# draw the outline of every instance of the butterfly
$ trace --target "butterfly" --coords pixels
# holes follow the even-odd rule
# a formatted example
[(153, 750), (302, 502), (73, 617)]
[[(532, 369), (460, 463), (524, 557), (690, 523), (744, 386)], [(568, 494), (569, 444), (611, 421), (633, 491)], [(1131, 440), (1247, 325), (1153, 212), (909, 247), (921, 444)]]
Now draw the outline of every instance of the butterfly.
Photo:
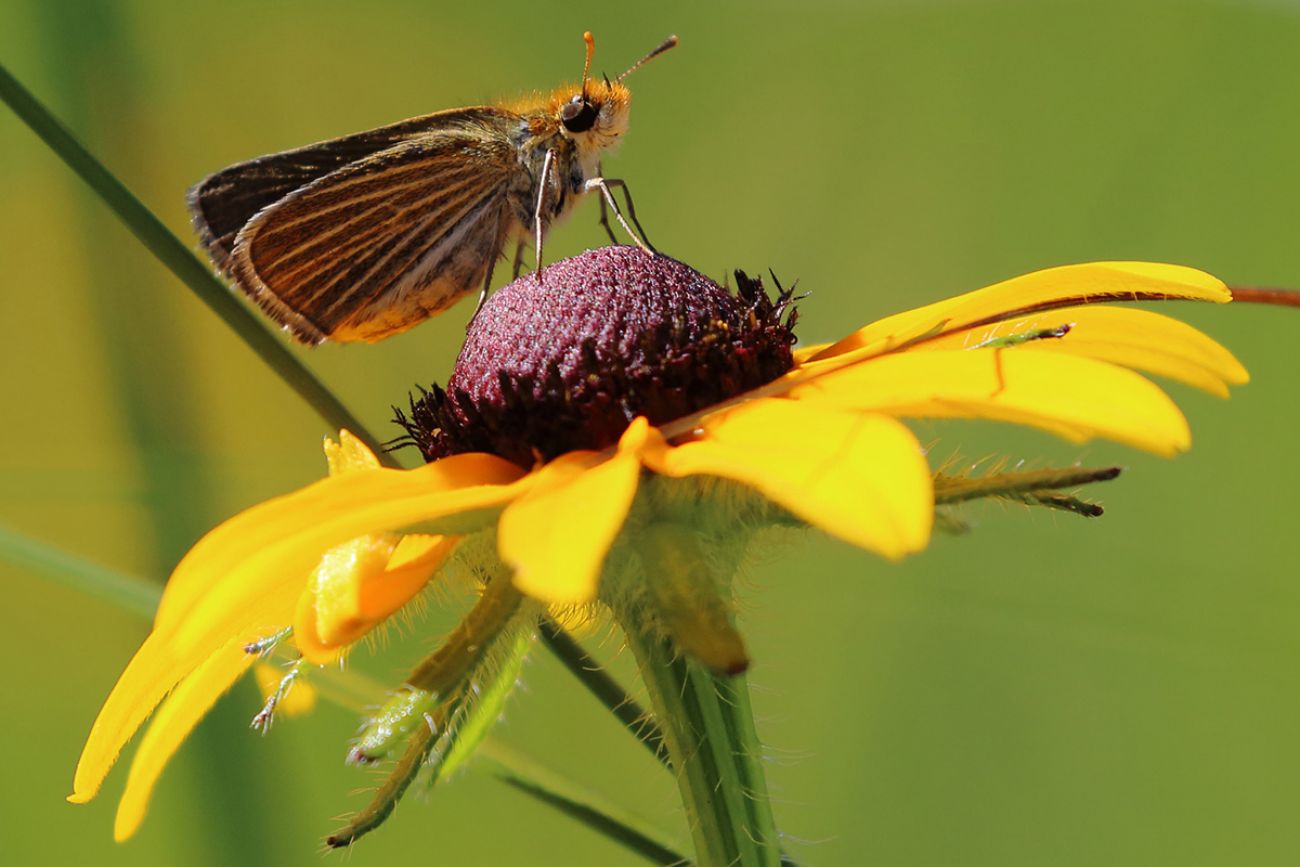
[(673, 35), (614, 80), (589, 78), (595, 39), (585, 32), (586, 58), (581, 82), (520, 103), (451, 109), (232, 165), (204, 179), (190, 190), (188, 199), (197, 231), (216, 266), (300, 343), (377, 341), (415, 326), (479, 287), (481, 305), (490, 285), (494, 266), (511, 240), (516, 242), (514, 268), (518, 277), (525, 240), (533, 240), (540, 269), (544, 233), (590, 191), (601, 193), (601, 223), (614, 241), (605, 206), (640, 247), (652, 253), (643, 233), (631, 230), (611, 190), (621, 187), (630, 219), (640, 229), (625, 182), (602, 176), (600, 158), (620, 141), (628, 127), (630, 94), (622, 80), (642, 65), (678, 44)]

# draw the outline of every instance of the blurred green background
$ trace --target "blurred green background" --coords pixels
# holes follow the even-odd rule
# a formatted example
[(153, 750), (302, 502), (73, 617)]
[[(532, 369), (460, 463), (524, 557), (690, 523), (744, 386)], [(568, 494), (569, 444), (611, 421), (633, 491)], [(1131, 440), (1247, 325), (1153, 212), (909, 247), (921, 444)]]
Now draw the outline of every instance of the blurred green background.
[[(828, 340), (874, 318), (1042, 266), (1098, 258), (1141, 258), (1197, 265), (1236, 283), (1300, 286), (1300, 4), (1289, 2), (795, 2), (487, 4), (113, 0), (0, 0), (0, 58), (185, 239), (184, 190), (197, 179), (232, 162), (413, 115), (552, 86), (579, 73), (584, 28), (597, 34), (596, 71), (618, 72), (672, 31), (683, 45), (633, 78), (633, 134), (605, 168), (631, 182), (643, 221), (662, 250), (720, 277), (735, 266), (801, 281), (803, 340)], [(1255, 865), (1295, 863), (1300, 854), (1300, 554), (1297, 543), (1298, 316), (1290, 310), (1184, 307), (1173, 310), (1231, 346), (1256, 378), (1226, 403), (1173, 385), (1197, 438), (1191, 454), (1167, 462), (1103, 443), (1080, 447), (995, 424), (918, 424), (935, 455), (1124, 464), (1128, 474), (1097, 493), (1109, 510), (1100, 522), (995, 507), (972, 510), (977, 529), (896, 566), (816, 536), (773, 552), (746, 582), (744, 625), (778, 821), (804, 865)], [(6, 336), (0, 344), (0, 522), (117, 569), (160, 581), (188, 544), (225, 515), (318, 477), (323, 424), (138, 244), (80, 182), (6, 110), (0, 110), (0, 268)], [(373, 780), (341, 762), (356, 719), (329, 705), (260, 739), (245, 728), (258, 700), (248, 684), (224, 700), (165, 775), (142, 833), (123, 847), (110, 841), (121, 768), (91, 807), (65, 805), (75, 759), (98, 706), (147, 629), (142, 620), (0, 563), (5, 605), (0, 737), (7, 746), (0, 809), (6, 820), (5, 864), (319, 864), (318, 842)], [(417, 800), (349, 855), (348, 864), (638, 864), (633, 856), (480, 772)], [(686, 838), (671, 782), (544, 652), (536, 654), (499, 737)], [(377, 347), (328, 347), (300, 354), (365, 420), (388, 435), (389, 408), (414, 384), (446, 379), (470, 305)], [(403, 642), (361, 666), (390, 682), (452, 622), (436, 610)], [(551, 236), (552, 257), (604, 242), (592, 203)]]

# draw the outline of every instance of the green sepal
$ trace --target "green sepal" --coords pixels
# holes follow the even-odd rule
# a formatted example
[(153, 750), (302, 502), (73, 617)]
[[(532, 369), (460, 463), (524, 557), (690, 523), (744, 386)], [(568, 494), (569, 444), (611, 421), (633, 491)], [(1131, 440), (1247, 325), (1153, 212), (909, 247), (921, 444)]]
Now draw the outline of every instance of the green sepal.
[(455, 773), (471, 758), (500, 718), (507, 702), (517, 687), (527, 655), (536, 641), (531, 631), (520, 630), (496, 658), (496, 665), (485, 666), (475, 673), (466, 699), (454, 717), (451, 725), (436, 748), (442, 759), (436, 773), (431, 774), (428, 783), (432, 784), (441, 777)]

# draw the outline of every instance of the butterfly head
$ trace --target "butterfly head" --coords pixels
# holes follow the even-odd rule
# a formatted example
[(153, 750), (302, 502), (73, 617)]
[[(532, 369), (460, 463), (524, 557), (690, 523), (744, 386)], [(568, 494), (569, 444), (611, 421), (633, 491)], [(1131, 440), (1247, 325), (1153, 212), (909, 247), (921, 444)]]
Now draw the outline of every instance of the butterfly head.
[(588, 32), (583, 34), (586, 45), (586, 58), (581, 82), (578, 88), (558, 91), (552, 99), (557, 118), (565, 134), (580, 145), (594, 146), (601, 150), (613, 146), (627, 130), (630, 105), (630, 91), (622, 82), (628, 75), (653, 58), (677, 44), (677, 39), (674, 35), (611, 82), (607, 76), (598, 81), (590, 79), (591, 62), (594, 51), (594, 37)]

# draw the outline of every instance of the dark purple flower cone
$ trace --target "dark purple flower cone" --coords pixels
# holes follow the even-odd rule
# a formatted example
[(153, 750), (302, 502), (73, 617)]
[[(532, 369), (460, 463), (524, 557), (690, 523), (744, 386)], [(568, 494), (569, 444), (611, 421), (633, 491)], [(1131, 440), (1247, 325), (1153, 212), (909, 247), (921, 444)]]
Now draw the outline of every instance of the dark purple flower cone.
[(738, 295), (730, 292), (685, 264), (629, 246), (610, 246), (548, 266), (540, 276), (529, 274), (492, 294), (474, 320), (445, 391), (437, 387), (412, 401), (410, 415), (398, 412), (398, 419), (428, 461), (466, 451), (489, 451), (526, 466), (575, 449), (599, 449), (612, 445), (634, 417), (644, 414), (654, 425), (670, 421), (771, 381), (792, 367), (793, 315), (786, 292), (773, 304), (758, 282), (737, 271)]

